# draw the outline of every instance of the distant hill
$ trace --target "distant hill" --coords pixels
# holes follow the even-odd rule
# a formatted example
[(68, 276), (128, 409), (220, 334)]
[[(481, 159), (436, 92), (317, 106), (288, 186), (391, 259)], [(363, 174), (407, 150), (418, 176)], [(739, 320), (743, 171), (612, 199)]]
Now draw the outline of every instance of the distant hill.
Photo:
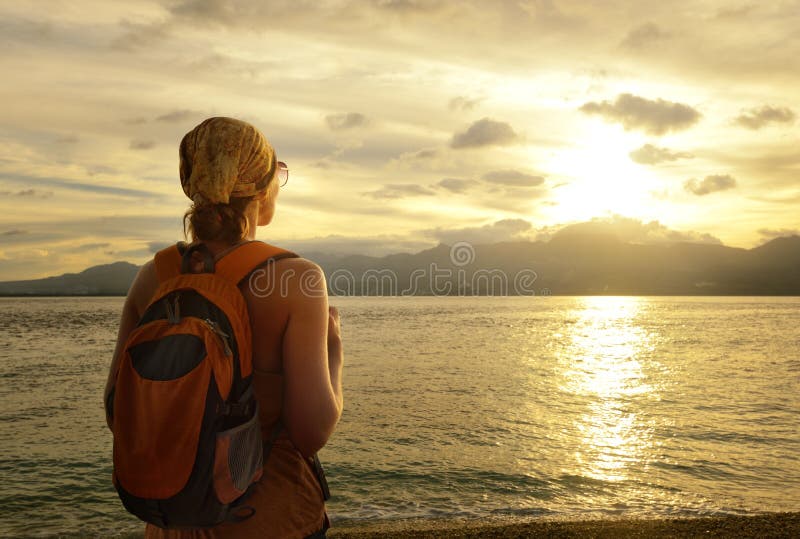
[[(800, 236), (781, 237), (750, 250), (710, 244), (682, 243), (647, 245), (625, 243), (608, 234), (570, 233), (556, 235), (548, 242), (521, 241), (479, 245), (441, 245), (416, 253), (395, 254), (382, 257), (322, 255), (310, 256), (324, 269), (332, 295), (495, 295), (510, 294), (605, 295), (800, 295)], [(0, 295), (125, 295), (138, 267), (124, 262), (89, 268), (81, 273), (36, 280), (0, 283)]]
[(0, 295), (10, 296), (33, 295), (125, 295), (138, 270), (138, 266), (127, 262), (117, 262), (111, 264), (95, 266), (89, 268), (79, 273), (70, 273), (42, 279), (4, 282), (0, 282)]

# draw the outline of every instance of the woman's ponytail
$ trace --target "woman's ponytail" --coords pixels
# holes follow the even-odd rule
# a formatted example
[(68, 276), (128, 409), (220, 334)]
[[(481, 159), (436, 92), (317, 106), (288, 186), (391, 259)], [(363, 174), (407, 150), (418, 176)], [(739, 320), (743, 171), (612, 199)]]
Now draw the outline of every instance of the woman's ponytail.
[(246, 237), (249, 231), (249, 226), (246, 214), (247, 207), (252, 202), (254, 197), (241, 197), (239, 198), (231, 198), (229, 204), (217, 204), (205, 202), (194, 203), (184, 215), (183, 223), (185, 236), (191, 235), (193, 241), (217, 241), (231, 244), (239, 242)]

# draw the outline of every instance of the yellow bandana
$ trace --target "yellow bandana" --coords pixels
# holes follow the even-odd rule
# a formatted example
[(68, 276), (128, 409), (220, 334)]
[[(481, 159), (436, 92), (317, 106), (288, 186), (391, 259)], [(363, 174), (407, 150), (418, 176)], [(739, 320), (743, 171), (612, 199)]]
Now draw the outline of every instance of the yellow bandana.
[(276, 170), (275, 150), (258, 130), (247, 122), (225, 117), (208, 118), (185, 135), (180, 145), (180, 177), (184, 192), (195, 202), (229, 203), (231, 197), (245, 197), (255, 195), (264, 189)]

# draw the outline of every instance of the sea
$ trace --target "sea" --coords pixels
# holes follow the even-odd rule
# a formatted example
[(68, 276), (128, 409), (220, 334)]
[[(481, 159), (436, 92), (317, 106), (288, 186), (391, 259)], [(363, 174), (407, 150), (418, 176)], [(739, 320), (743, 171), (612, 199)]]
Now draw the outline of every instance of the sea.
[[(328, 506), (333, 523), (415, 518), (543, 518), (674, 517), (792, 511), (800, 510), (800, 297), (530, 297), (333, 297), (330, 302), (340, 309), (344, 348), (344, 413), (335, 433), (320, 453), (333, 494)], [(53, 536), (68, 534), (103, 538), (142, 530), (142, 524), (124, 511), (111, 485), (111, 436), (104, 422), (102, 395), (124, 298), (0, 298), (0, 536)]]

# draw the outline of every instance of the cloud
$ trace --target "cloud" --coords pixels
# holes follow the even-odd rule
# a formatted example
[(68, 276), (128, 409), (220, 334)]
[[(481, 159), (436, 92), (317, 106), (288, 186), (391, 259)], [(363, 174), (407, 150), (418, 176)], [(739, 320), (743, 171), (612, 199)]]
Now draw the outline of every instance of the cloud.
[(433, 159), (439, 155), (437, 149), (425, 149), (409, 154), (404, 154), (404, 158), (405, 157), (416, 159)]
[(506, 186), (525, 187), (532, 187), (541, 185), (544, 181), (544, 177), (538, 175), (534, 175), (514, 170), (498, 170), (485, 173), (482, 177), (485, 181), (492, 183)]
[(0, 231), (0, 236), (10, 236), (23, 235), (28, 234), (28, 230), (18, 229), (12, 229), (1, 232)]
[(646, 144), (641, 147), (630, 152), (629, 155), (632, 161), (641, 164), (654, 165), (662, 162), (673, 161), (680, 159), (693, 157), (692, 153), (682, 152), (675, 152), (667, 148), (659, 147), (650, 144)]
[(796, 114), (791, 109), (784, 107), (773, 107), (765, 104), (764, 106), (750, 109), (744, 111), (734, 119), (734, 122), (739, 125), (752, 130), (756, 130), (772, 123), (780, 123), (789, 124), (793, 123), (796, 118)]
[(141, 125), (147, 123), (147, 119), (144, 117), (138, 116), (140, 117), (135, 117), (129, 118), (122, 120), (124, 124), (129, 125)]
[(448, 104), (448, 109), (452, 111), (470, 111), (474, 109), (482, 100), (482, 98), (469, 98), (461, 96), (456, 97), (451, 99)]
[(223, 0), (188, 0), (169, 9), (173, 14), (200, 23), (226, 25), (234, 26), (238, 23), (242, 23), (252, 19), (243, 19), (244, 16), (254, 14), (246, 12), (258, 8), (253, 8), (239, 2), (230, 2)]
[(96, 242), (94, 243), (89, 243), (78, 245), (74, 247), (68, 249), (70, 252), (79, 253), (87, 252), (101, 249), (106, 248), (111, 246), (112, 244), (108, 242)]
[(761, 235), (764, 239), (764, 243), (776, 238), (789, 236), (800, 235), (800, 229), (794, 228), (789, 228), (773, 229), (763, 228), (758, 230), (759, 235)]
[(458, 242), (469, 242), (475, 244), (484, 244), (511, 241), (517, 241), (527, 239), (524, 234), (533, 229), (531, 223), (523, 219), (505, 219), (477, 227), (470, 227), (454, 229), (447, 229), (439, 227), (421, 231), (425, 236), (436, 238), (440, 243), (452, 244)]
[(578, 234), (594, 234), (614, 236), (622, 242), (640, 244), (657, 244), (681, 242), (714, 244), (721, 245), (721, 240), (709, 234), (692, 231), (680, 231), (671, 229), (656, 220), (648, 222), (615, 214), (608, 217), (597, 217), (584, 222), (554, 225), (542, 228), (537, 231), (536, 239), (540, 241), (548, 241), (557, 235)]
[(153, 241), (147, 242), (147, 249), (149, 253), (155, 253), (174, 244), (176, 242)]
[(358, 254), (368, 256), (382, 256), (404, 252), (416, 252), (433, 247), (430, 241), (421, 241), (404, 236), (394, 235), (379, 235), (364, 237), (357, 237), (338, 235), (333, 235), (303, 239), (274, 240), (279, 244), (290, 250), (307, 256), (311, 255), (328, 254), (339, 256)]
[(373, 0), (372, 3), (378, 10), (388, 10), (401, 13), (424, 13), (438, 10), (442, 4), (436, 1), (432, 2), (424, 0)]
[(415, 196), (424, 196), (435, 195), (434, 191), (422, 186), (415, 184), (386, 184), (381, 189), (363, 194), (378, 199), (397, 199)]
[(747, 4), (740, 6), (723, 8), (718, 11), (715, 18), (724, 19), (729, 18), (733, 19), (746, 17), (752, 13), (756, 8), (756, 6), (752, 4)]
[(163, 194), (157, 192), (95, 184), (83, 183), (61, 178), (33, 176), (20, 174), (5, 174), (4, 178), (18, 183), (27, 184), (45, 185), (59, 189), (66, 189), (92, 193), (113, 195), (126, 197), (143, 198), (163, 198)]
[(130, 149), (139, 150), (147, 150), (151, 149), (155, 147), (155, 142), (151, 140), (132, 140), (129, 145)]
[(515, 142), (519, 137), (508, 123), (496, 121), (488, 118), (484, 118), (470, 125), (466, 131), (454, 134), (452, 138), (450, 146), (454, 149), (479, 147), (497, 145), (507, 145)]
[(639, 49), (657, 42), (662, 41), (670, 37), (669, 33), (664, 31), (654, 23), (647, 22), (632, 29), (623, 40), (621, 44), (624, 48)]
[(170, 33), (170, 21), (151, 24), (145, 24), (135, 23), (123, 18), (118, 25), (123, 29), (123, 34), (115, 38), (110, 44), (112, 49), (129, 52), (152, 45), (169, 37)]
[(159, 116), (154, 119), (160, 122), (174, 123), (183, 122), (202, 114), (196, 111), (185, 109), (180, 110), (176, 110)]
[(736, 179), (729, 175), (710, 175), (705, 177), (702, 181), (693, 178), (686, 181), (683, 186), (685, 190), (694, 194), (700, 196), (733, 188), (737, 185)]
[(368, 124), (368, 120), (366, 116), (360, 113), (354, 112), (334, 114), (325, 116), (325, 121), (329, 129), (335, 131), (351, 129), (364, 126)]
[(67, 134), (63, 135), (56, 139), (56, 144), (74, 144), (79, 142), (79, 137), (74, 134)]
[(0, 195), (4, 196), (25, 197), (48, 198), (54, 195), (52, 191), (44, 191), (30, 188), (26, 189), (17, 191), (0, 191)]
[(449, 178), (445, 178), (436, 183), (435, 186), (444, 189), (453, 193), (462, 194), (479, 183), (475, 180), (469, 179)]
[(587, 102), (578, 110), (591, 115), (600, 115), (608, 121), (618, 122), (627, 130), (638, 129), (652, 135), (663, 135), (671, 131), (680, 131), (693, 125), (701, 118), (701, 114), (693, 108), (682, 103), (672, 102), (661, 99), (651, 100), (630, 94), (626, 93), (619, 95), (615, 101)]
[(112, 167), (105, 165), (89, 165), (85, 167), (88, 175), (91, 176), (95, 176), (99, 174), (110, 175), (118, 174), (118, 170)]

